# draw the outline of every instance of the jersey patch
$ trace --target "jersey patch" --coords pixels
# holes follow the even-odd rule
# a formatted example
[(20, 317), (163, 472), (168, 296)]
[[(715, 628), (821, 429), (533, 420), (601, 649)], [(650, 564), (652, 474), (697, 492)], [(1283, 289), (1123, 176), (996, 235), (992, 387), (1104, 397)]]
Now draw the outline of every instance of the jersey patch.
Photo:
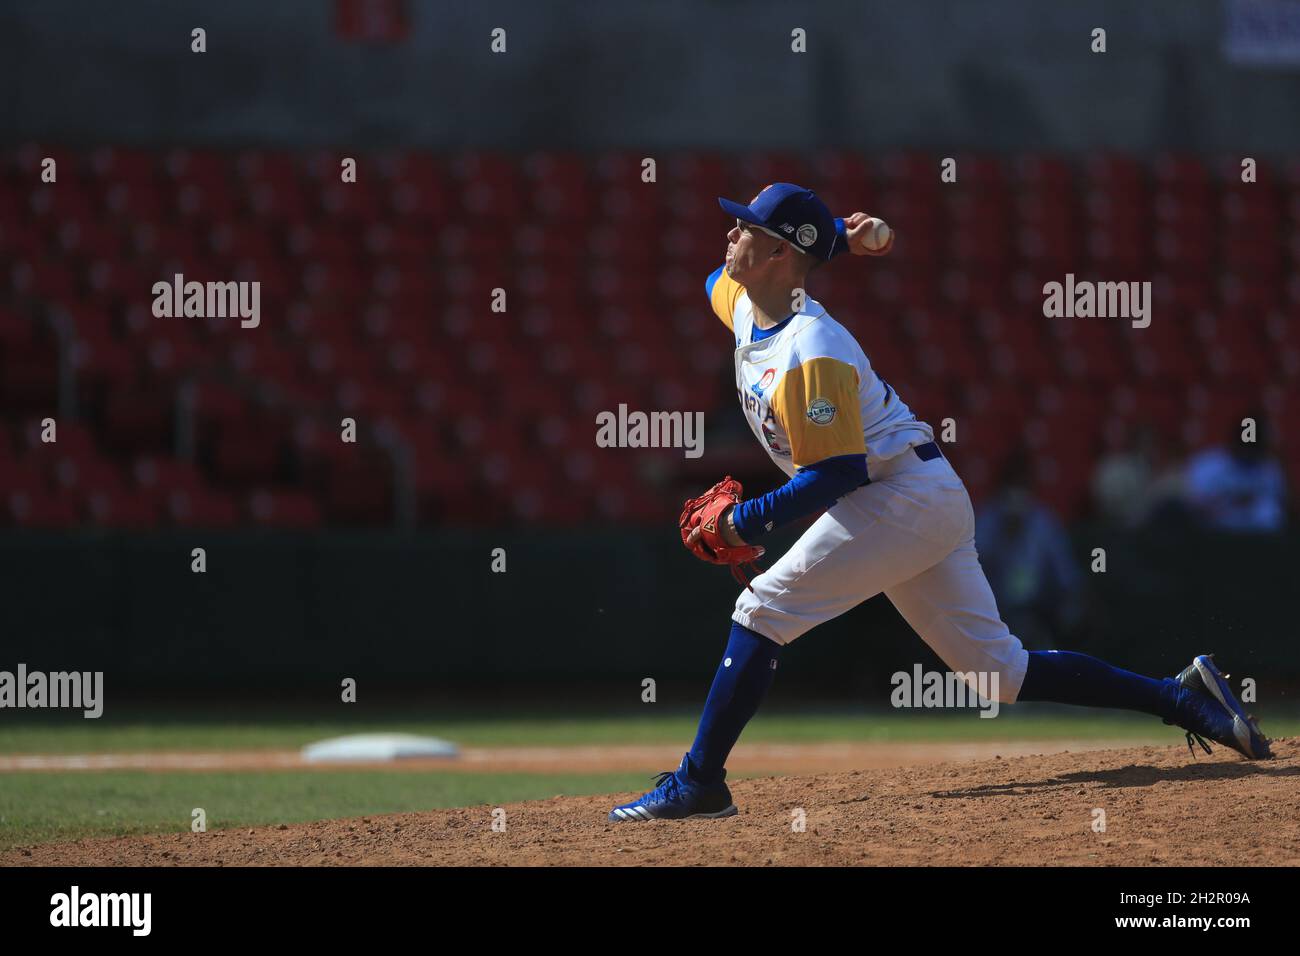
[(834, 421), (837, 411), (837, 407), (825, 398), (817, 398), (809, 405), (806, 413), (808, 418), (814, 425), (823, 426), (829, 425)]

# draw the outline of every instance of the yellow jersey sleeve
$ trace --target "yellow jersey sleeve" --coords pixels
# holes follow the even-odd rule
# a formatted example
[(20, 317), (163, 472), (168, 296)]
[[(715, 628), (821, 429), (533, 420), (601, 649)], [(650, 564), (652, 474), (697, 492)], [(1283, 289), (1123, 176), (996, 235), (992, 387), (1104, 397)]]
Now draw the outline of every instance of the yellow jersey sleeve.
[(798, 469), (831, 457), (866, 453), (858, 391), (858, 373), (852, 365), (829, 357), (817, 357), (785, 372), (771, 398), (772, 409), (785, 428), (791, 444), (791, 461)]
[(733, 316), (737, 300), (744, 291), (744, 287), (726, 274), (725, 267), (716, 274), (716, 278), (711, 277), (712, 284), (709, 294), (712, 307), (715, 313), (728, 329), (734, 331), (733, 324)]

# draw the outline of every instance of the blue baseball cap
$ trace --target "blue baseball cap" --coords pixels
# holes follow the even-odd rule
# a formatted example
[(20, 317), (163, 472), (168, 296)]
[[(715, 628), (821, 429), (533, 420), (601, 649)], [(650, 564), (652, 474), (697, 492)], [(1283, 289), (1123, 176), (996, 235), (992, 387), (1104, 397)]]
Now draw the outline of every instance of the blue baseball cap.
[(773, 183), (761, 190), (748, 205), (739, 203), (719, 197), (719, 204), (724, 211), (738, 219), (758, 226), (787, 241), (798, 250), (825, 261), (832, 257), (837, 237), (835, 220), (827, 207), (812, 191), (790, 183)]

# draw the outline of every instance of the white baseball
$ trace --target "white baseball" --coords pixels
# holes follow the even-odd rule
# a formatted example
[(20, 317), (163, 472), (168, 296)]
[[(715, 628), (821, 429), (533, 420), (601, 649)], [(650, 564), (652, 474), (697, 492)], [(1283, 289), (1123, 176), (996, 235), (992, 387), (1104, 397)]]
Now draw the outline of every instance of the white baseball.
[(884, 220), (872, 217), (867, 221), (868, 227), (862, 237), (862, 243), (864, 248), (871, 252), (879, 251), (887, 247), (892, 238), (892, 230)]

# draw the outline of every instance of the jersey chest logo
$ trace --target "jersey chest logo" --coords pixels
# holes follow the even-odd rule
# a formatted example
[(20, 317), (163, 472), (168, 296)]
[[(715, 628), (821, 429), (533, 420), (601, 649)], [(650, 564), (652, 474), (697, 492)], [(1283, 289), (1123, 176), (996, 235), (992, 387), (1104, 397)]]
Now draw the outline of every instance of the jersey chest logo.
[(757, 383), (751, 386), (751, 389), (757, 396), (761, 397), (766, 389), (770, 387), (775, 378), (776, 372), (776, 368), (768, 368), (764, 372)]
[(737, 394), (742, 408), (747, 414), (751, 414), (761, 422), (776, 422), (775, 414), (770, 404), (763, 401), (752, 387), (749, 391), (741, 391), (738, 387)]

